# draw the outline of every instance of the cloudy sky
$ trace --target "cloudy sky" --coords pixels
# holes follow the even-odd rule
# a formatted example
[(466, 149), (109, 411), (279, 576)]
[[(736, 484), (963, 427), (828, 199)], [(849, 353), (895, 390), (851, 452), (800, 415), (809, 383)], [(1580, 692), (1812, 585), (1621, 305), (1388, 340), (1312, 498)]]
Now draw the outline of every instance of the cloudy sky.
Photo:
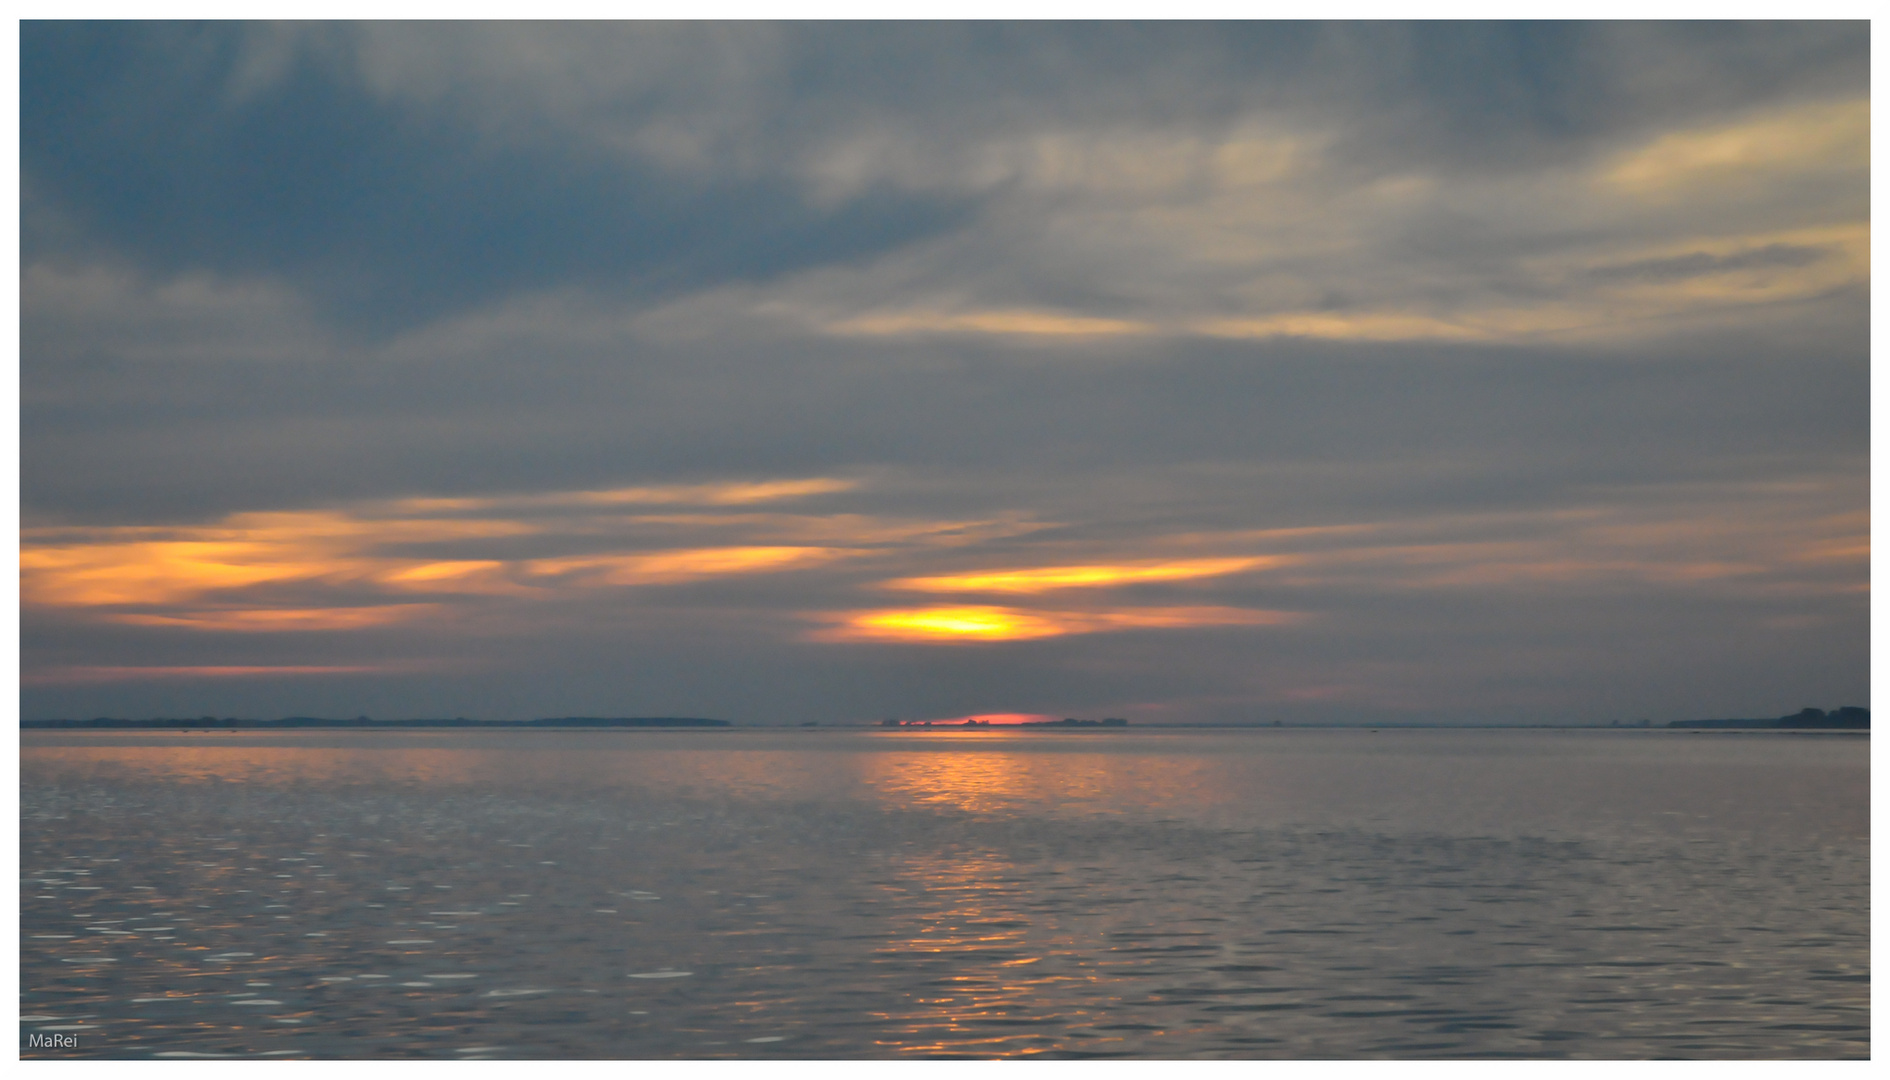
[(755, 723), (1036, 714), (1176, 722), (1595, 721), (1761, 715), (1868, 702), (1868, 28), (1863, 24), (170, 25), (28, 23), (21, 28), (21, 678), (25, 717), (697, 715)]

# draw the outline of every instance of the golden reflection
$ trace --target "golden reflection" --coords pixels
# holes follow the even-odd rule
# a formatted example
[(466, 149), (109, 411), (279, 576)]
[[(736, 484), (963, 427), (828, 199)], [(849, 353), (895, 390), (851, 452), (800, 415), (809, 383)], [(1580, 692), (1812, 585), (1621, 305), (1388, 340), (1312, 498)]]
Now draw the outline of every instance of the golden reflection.
[(1041, 730), (997, 727), (919, 733), (904, 729), (875, 736), (891, 746), (911, 745), (910, 752), (888, 749), (861, 757), (861, 781), (889, 806), (939, 808), (982, 814), (1017, 814), (1047, 817), (1066, 812), (1089, 814), (1151, 809), (1183, 803), (1201, 809), (1225, 801), (1232, 795), (1210, 758), (1149, 754), (1147, 741), (1138, 741), (1135, 754), (1112, 753), (1106, 741), (1119, 735)]
[(1019, 1026), (1019, 1018), (1042, 1009), (1044, 994), (1069, 977), (1042, 965), (1048, 954), (1071, 955), (1074, 941), (1034, 931), (1016, 884), (1022, 874), (1019, 865), (988, 853), (960, 857), (924, 856), (902, 860), (896, 882), (885, 885), (887, 903), (908, 913), (897, 922), (901, 935), (875, 948), (873, 962), (908, 971), (916, 967), (934, 967), (938, 976), (929, 982), (929, 992), (900, 1000), (895, 1011), (881, 1010), (877, 1016), (889, 1030), (875, 1041), (885, 1051), (914, 1056), (946, 1054), (994, 1057), (1013, 1056), (1018, 1040), (1036, 1042), (1044, 1032)]
[(993, 606), (950, 606), (819, 615), (838, 624), (809, 634), (810, 639), (825, 641), (873, 641), (930, 643), (1010, 641), (1086, 633), (1143, 629), (1244, 625), (1255, 626), (1288, 624), (1303, 619), (1300, 613), (1208, 606), (1148, 608), (1101, 611), (1062, 611), (1030, 610)]
[(1129, 564), (1062, 566), (976, 572), (953, 575), (899, 579), (883, 583), (883, 588), (931, 592), (967, 592), (978, 591), (1032, 593), (1071, 587), (1105, 587), (1138, 583), (1182, 580), (1225, 575), (1278, 564), (1284, 560), (1277, 557), (1240, 557)]
[[(1079, 769), (1054, 777), (1056, 788), (1045, 790), (1045, 776), (1033, 775), (1033, 755), (1004, 751), (985, 752), (952, 747), (905, 754), (880, 753), (865, 760), (864, 778), (886, 801), (903, 806), (942, 807), (976, 813), (1003, 813), (1017, 810), (1023, 804), (1042, 801), (1046, 796), (1072, 794), (1078, 791), (1094, 796), (1094, 777)], [(1059, 756), (1056, 765), (1071, 765)]]
[[(1042, 916), (1044, 876), (1058, 877), (1076, 868), (1038, 862), (1026, 867), (993, 851), (951, 847), (901, 859), (882, 885), (885, 908), (898, 912), (894, 938), (876, 949), (876, 961), (907, 970), (933, 968), (924, 993), (888, 1002), (876, 1014), (889, 1030), (879, 1046), (898, 1054), (1012, 1057), (1044, 1049), (1046, 1035), (1087, 1024), (1106, 1024), (1109, 1002), (1077, 1004), (1061, 991), (1096, 980), (1094, 922)], [(985, 730), (974, 736), (887, 734), (876, 738), (890, 749), (862, 757), (861, 777), (889, 809), (949, 810), (984, 815), (1055, 833), (1058, 816), (1192, 808), (1203, 811), (1231, 801), (1237, 786), (1221, 764), (1206, 756), (1153, 754), (1145, 741), (1129, 754), (1087, 749), (1086, 737)], [(1073, 873), (1055, 884), (1076, 889), (1082, 880)], [(1080, 1044), (1092, 1049), (1111, 1041), (1100, 1034)], [(922, 747), (899, 753), (900, 744)]]

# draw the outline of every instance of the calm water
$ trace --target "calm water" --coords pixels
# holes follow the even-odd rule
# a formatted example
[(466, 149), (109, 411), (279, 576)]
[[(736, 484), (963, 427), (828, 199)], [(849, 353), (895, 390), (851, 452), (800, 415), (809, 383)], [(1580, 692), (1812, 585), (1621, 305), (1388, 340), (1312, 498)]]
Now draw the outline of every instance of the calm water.
[[(482, 1058), (1361, 1057), (1862, 1057), (1868, 1055), (1868, 737), (1650, 732), (1337, 731), (946, 733), (733, 730), (658, 732), (25, 733), (21, 753), (22, 1052), (25, 1056)], [(78, 1034), (78, 1051), (25, 1050), (33, 1031)]]

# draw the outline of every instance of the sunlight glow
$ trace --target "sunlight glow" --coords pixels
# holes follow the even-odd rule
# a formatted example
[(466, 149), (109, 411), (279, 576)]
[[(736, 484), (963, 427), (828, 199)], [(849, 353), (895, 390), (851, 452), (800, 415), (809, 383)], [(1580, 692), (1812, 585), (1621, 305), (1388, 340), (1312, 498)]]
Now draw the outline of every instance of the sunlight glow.
[(967, 641), (1016, 640), (1060, 635), (1071, 631), (1058, 620), (1007, 608), (984, 606), (966, 606), (861, 613), (847, 618), (843, 636), (850, 638), (925, 641), (946, 640)]
[(1241, 625), (1282, 625), (1302, 620), (1300, 613), (1203, 606), (1130, 609), (1098, 612), (1025, 610), (996, 606), (957, 606), (860, 612), (825, 616), (838, 624), (809, 635), (815, 640), (932, 643), (965, 643), (1032, 639), (1074, 634), (1141, 629)]

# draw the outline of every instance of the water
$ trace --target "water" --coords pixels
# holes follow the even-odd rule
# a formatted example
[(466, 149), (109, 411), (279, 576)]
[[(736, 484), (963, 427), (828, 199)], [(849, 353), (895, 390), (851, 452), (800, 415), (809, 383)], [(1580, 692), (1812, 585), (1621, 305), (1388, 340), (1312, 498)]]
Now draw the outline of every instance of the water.
[[(23, 1056), (488, 1058), (1535, 1057), (1868, 1057), (1868, 736), (1604, 731), (869, 732), (815, 731), (23, 733), (21, 757), (21, 1000)], [(28, 1049), (33, 1033), (78, 1035), (72, 1050)]]

